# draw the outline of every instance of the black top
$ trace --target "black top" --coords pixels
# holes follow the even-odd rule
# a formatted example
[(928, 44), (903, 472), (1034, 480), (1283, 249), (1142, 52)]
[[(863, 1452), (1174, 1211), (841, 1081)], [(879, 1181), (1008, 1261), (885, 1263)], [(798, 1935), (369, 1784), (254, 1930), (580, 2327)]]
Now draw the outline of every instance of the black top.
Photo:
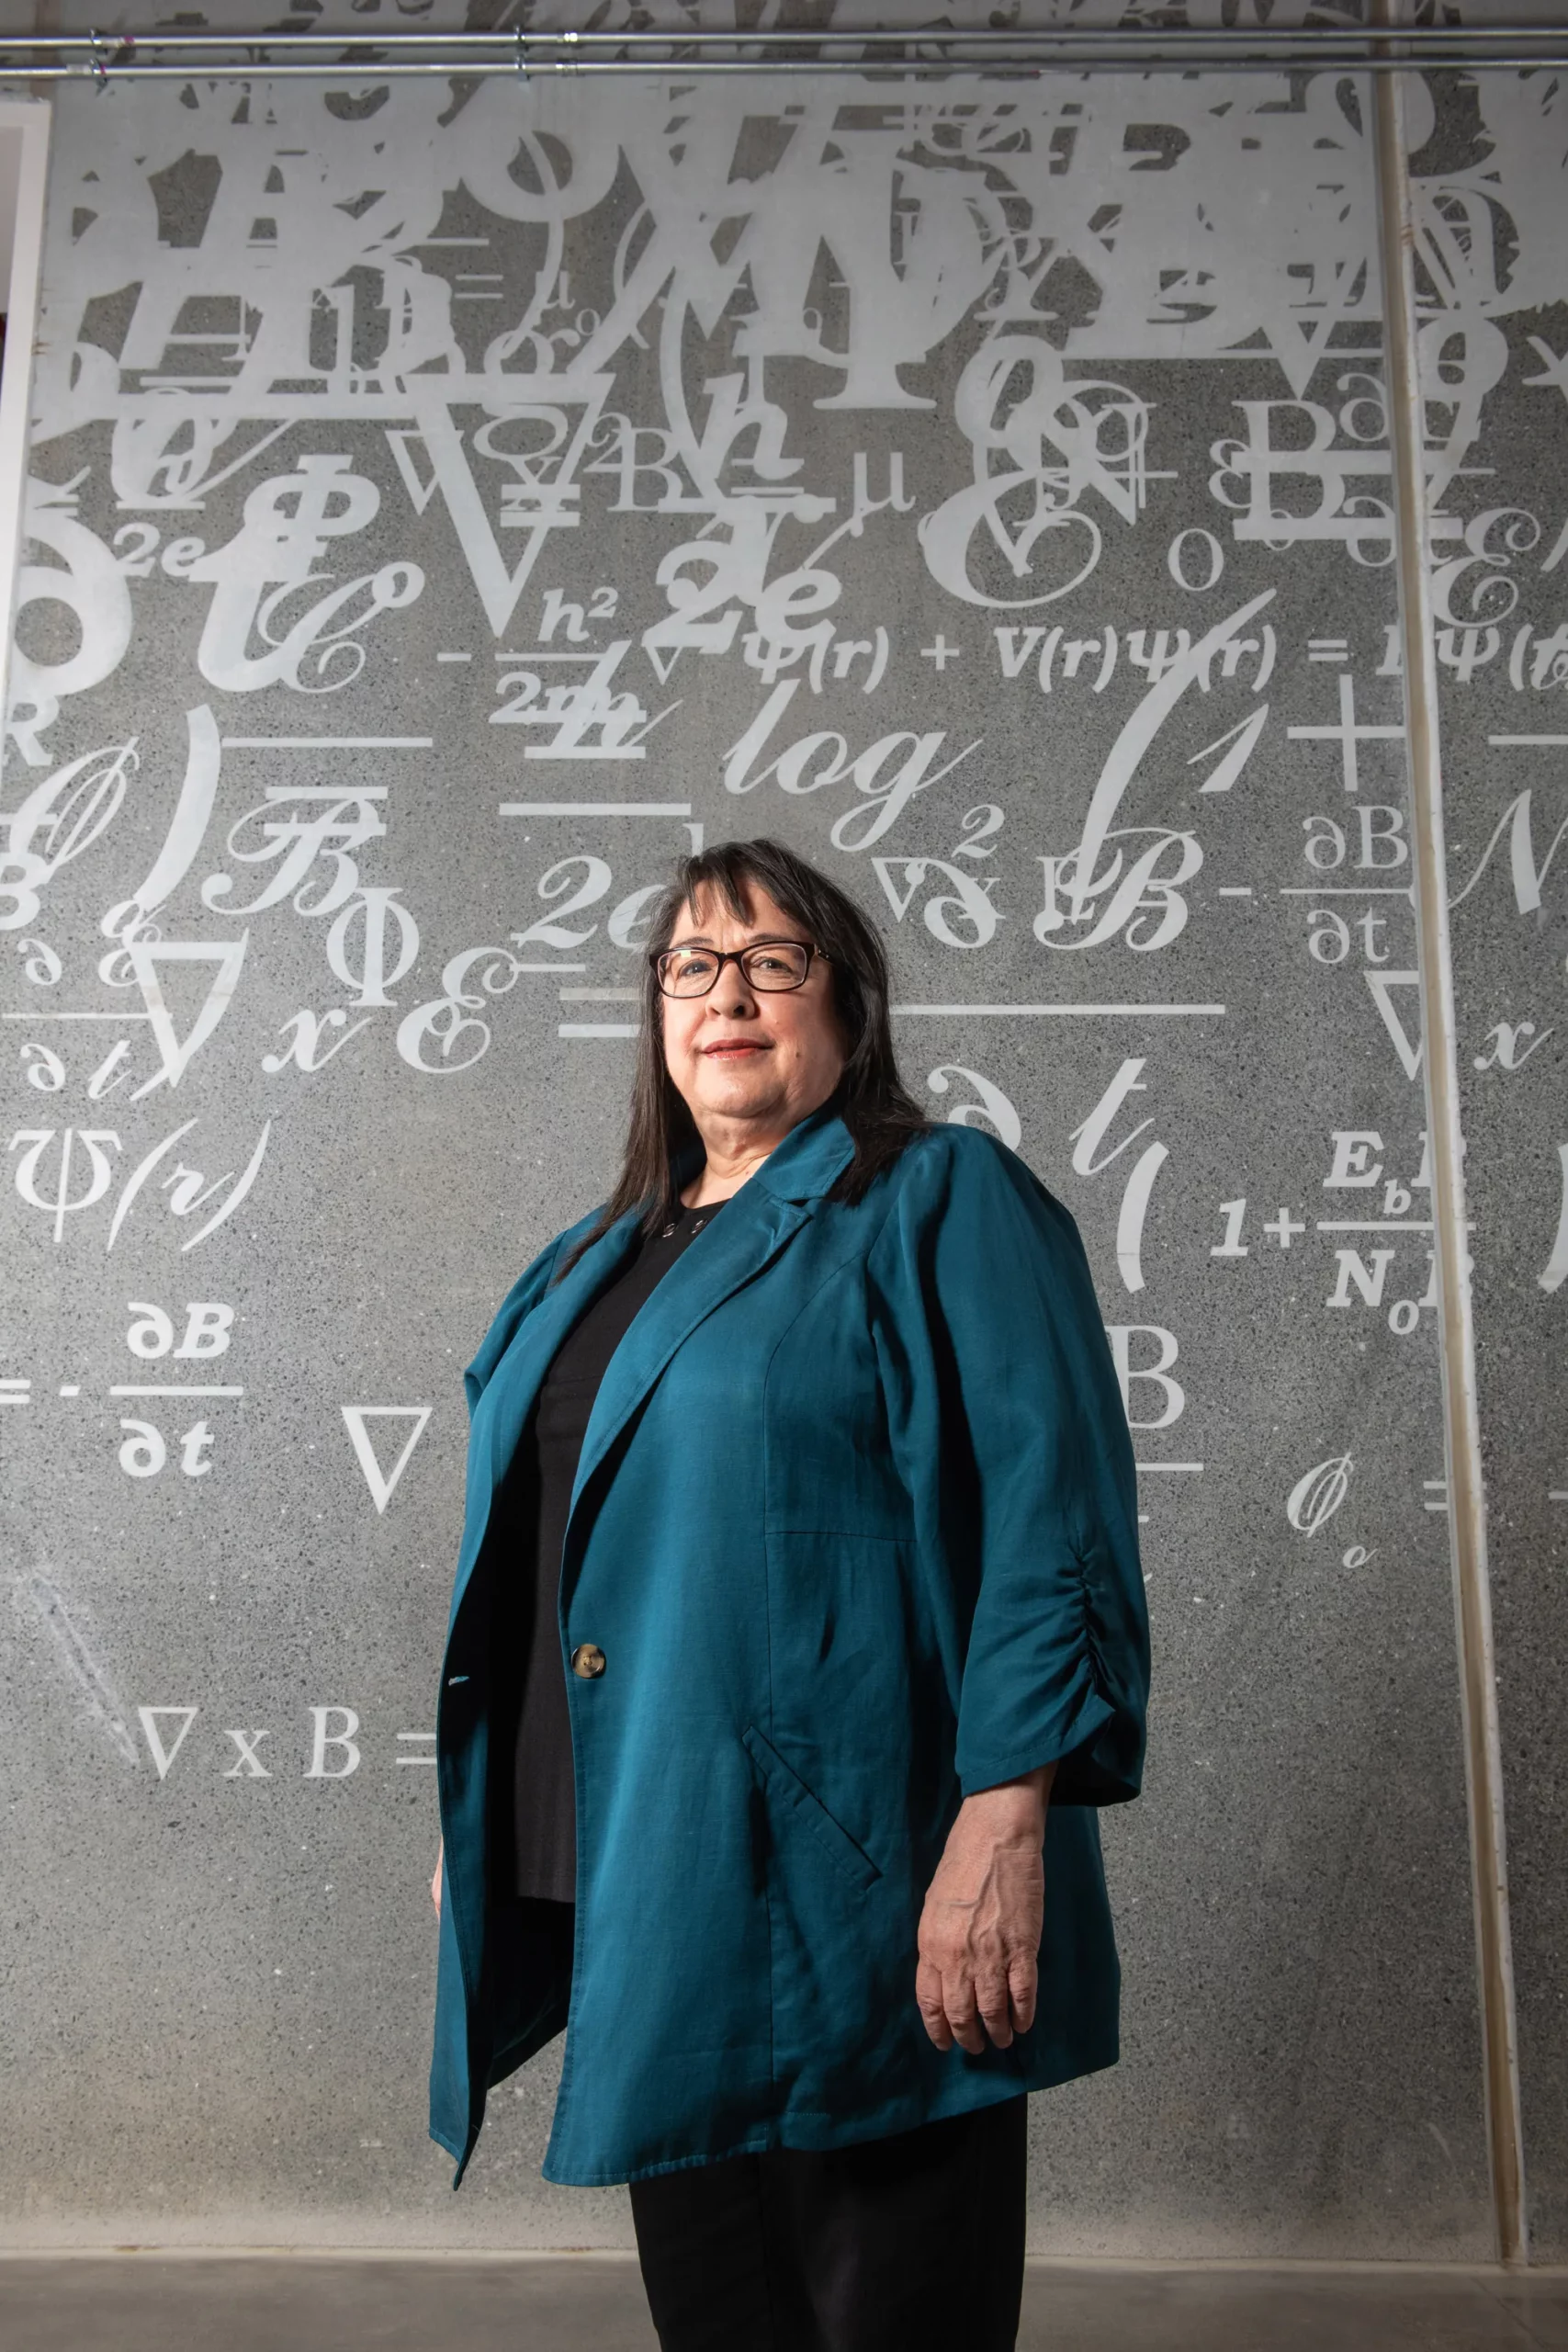
[(575, 1898), (575, 1792), (566, 1676), (558, 1635), (558, 1592), (566, 1525), (581, 1447), (599, 1385), (615, 1348), (660, 1279), (724, 1204), (717, 1202), (680, 1211), (661, 1230), (639, 1241), (624, 1269), (575, 1325), (554, 1356), (519, 1442), (536, 1506), (533, 1626), (523, 1688), (515, 1752), (516, 1888), (520, 1895), (570, 1904)]

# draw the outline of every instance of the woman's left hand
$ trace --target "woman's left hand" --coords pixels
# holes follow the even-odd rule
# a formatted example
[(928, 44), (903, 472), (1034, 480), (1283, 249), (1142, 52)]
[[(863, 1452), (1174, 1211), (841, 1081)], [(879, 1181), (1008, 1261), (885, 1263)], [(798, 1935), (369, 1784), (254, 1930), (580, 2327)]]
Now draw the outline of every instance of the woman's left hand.
[(1037, 1988), (1037, 1960), (1043, 1921), (1043, 1830), (1055, 1765), (967, 1797), (960, 1808), (927, 1895), (919, 1928), (916, 1996), (929, 2036), (940, 2051), (958, 2044), (973, 2055), (984, 2050), (987, 2035), (996, 2047), (1005, 2047), (1033, 2021)]

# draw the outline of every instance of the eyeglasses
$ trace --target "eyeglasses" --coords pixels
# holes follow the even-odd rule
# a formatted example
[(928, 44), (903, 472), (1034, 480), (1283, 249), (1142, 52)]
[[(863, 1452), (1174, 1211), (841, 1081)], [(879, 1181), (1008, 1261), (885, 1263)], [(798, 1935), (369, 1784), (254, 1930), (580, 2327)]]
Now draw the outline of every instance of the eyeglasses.
[(753, 942), (741, 950), (721, 952), (704, 946), (678, 947), (650, 956), (660, 990), (671, 997), (702, 997), (712, 991), (727, 962), (737, 962), (749, 986), (761, 992), (781, 992), (799, 989), (807, 978), (813, 959), (831, 961), (825, 952), (809, 944), (790, 939)]

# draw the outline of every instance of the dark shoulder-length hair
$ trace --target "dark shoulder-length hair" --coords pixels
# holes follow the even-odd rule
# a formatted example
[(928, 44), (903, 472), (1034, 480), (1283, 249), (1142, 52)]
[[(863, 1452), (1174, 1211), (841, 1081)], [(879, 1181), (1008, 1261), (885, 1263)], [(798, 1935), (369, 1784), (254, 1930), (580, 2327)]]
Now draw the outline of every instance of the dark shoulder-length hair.
[(642, 1014), (627, 1136), (619, 1179), (592, 1229), (562, 1258), (556, 1280), (617, 1220), (639, 1205), (644, 1234), (655, 1231), (679, 1205), (678, 1160), (700, 1138), (691, 1113), (668, 1073), (662, 1042), (662, 997), (650, 958), (667, 948), (683, 909), (701, 894), (715, 893), (738, 921), (748, 919), (752, 885), (763, 890), (828, 957), (834, 1009), (849, 1046), (847, 1062), (829, 1104), (842, 1118), (854, 1144), (854, 1155), (830, 1189), (829, 1197), (852, 1203), (862, 1197), (913, 1136), (932, 1125), (899, 1079), (891, 1035), (886, 959), (877, 931), (845, 891), (787, 847), (770, 838), (723, 843), (681, 859), (651, 910), (642, 983)]

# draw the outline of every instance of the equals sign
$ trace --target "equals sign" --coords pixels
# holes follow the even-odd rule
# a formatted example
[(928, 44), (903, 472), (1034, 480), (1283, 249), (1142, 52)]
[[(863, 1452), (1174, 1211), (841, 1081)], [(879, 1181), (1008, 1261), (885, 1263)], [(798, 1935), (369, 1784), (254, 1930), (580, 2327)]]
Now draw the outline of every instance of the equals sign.
[(1424, 1493), (1430, 1498), (1425, 1500), (1424, 1509), (1428, 1512), (1447, 1512), (1448, 1482), (1445, 1477), (1423, 1481)]
[(1317, 639), (1308, 640), (1308, 660), (1312, 662), (1341, 663), (1348, 659), (1348, 640), (1341, 639)]
[(0, 1378), (0, 1406), (10, 1405), (28, 1405), (30, 1401), (30, 1381), (24, 1378)]
[[(402, 1732), (396, 1736), (400, 1745), (404, 1743), (434, 1746), (436, 1733)], [(438, 1761), (434, 1754), (400, 1754), (396, 1759), (398, 1765), (434, 1765)]]

